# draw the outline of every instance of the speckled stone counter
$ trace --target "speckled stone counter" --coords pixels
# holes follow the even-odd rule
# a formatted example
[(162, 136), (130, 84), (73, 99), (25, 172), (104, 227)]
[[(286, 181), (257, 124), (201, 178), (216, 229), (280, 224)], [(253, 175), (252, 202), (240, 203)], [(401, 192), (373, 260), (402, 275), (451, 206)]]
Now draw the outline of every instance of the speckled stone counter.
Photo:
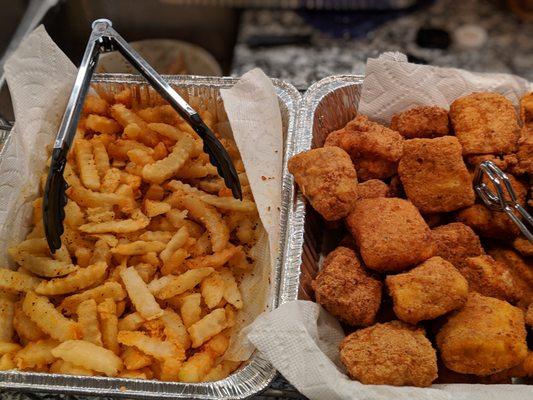
[[(309, 24), (309, 13), (286, 11), (253, 10), (245, 12), (234, 56), (232, 74), (237, 76), (254, 67), (260, 67), (270, 76), (289, 81), (301, 90), (320, 79), (333, 74), (350, 73), (363, 74), (367, 57), (375, 57), (383, 51), (400, 51), (433, 65), (464, 68), (474, 71), (514, 73), (533, 81), (533, 24), (522, 23), (506, 6), (504, 1), (486, 0), (438, 0), (399, 17), (391, 19), (363, 36), (356, 38), (333, 38)], [(419, 28), (429, 26), (443, 29), (453, 35), (453, 31), (464, 25), (477, 25), (487, 32), (488, 38), (484, 45), (476, 49), (462, 49), (454, 43), (446, 50), (423, 48), (416, 44), (415, 38)], [(247, 44), (250, 38), (258, 34), (285, 35), (309, 35), (311, 44), (268, 47), (252, 47)]]

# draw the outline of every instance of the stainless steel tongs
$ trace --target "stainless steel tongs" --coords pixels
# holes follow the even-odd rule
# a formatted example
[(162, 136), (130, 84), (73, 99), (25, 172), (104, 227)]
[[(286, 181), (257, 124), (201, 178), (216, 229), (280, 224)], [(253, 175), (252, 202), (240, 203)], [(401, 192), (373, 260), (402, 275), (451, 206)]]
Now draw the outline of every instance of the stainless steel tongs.
[(67, 200), (65, 192), (67, 185), (63, 177), (63, 173), (67, 159), (67, 155), (72, 144), (83, 105), (100, 53), (109, 52), (117, 50), (130, 62), (193, 129), (203, 140), (204, 150), (209, 156), (211, 162), (216, 168), (235, 198), (242, 199), (242, 192), (237, 173), (225, 149), (199, 115), (185, 100), (174, 91), (171, 87), (112, 27), (112, 22), (104, 18), (93, 21), (91, 34), (57, 135), (52, 154), (51, 163), (43, 197), (43, 219), (45, 235), (52, 254), (61, 247), (61, 236), (64, 232), (63, 223), (65, 216), (64, 210)]
[[(527, 225), (533, 228), (533, 217), (519, 203), (515, 192), (507, 175), (491, 161), (483, 161), (477, 166), (474, 181), (474, 185), (475, 191), (489, 209), (497, 211), (505, 212), (512, 221), (517, 225), (520, 230), (529, 241), (533, 243), (533, 235)], [(496, 189), (496, 193), (491, 190), (483, 180), (485, 174), (493, 184)], [(524, 222), (513, 212), (516, 211), (523, 217)]]

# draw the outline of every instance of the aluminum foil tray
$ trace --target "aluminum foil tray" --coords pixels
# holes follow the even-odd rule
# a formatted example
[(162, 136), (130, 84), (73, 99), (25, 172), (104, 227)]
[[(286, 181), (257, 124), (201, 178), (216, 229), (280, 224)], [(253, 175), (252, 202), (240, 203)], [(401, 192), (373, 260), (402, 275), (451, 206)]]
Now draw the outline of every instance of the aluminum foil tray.
[[(303, 195), (296, 187), (291, 176), (290, 203), (288, 214), (290, 223), (287, 228), (283, 259), (284, 260), (280, 290), (281, 301), (283, 302), (298, 298), (308, 300), (312, 299), (310, 283), (318, 271), (320, 258), (331, 241), (332, 237), (324, 237), (324, 224), (315, 211), (311, 207), (307, 207)], [(301, 102), (297, 118), (296, 136), (294, 140), (294, 154), (313, 148), (322, 146), (328, 133), (341, 128), (348, 122), (356, 116), (364, 76), (352, 75), (337, 75), (325, 78), (312, 85), (305, 94)]]
[[(150, 380), (77, 376), (14, 371), (0, 372), (0, 389), (9, 390), (102, 396), (133, 398), (223, 399), (243, 399), (265, 390), (276, 375), (276, 370), (256, 352), (237, 370), (227, 378), (216, 382), (194, 383), (165, 382)], [(300, 100), (300, 93), (291, 85), (274, 78), (273, 82), (280, 105), (285, 141), (284, 174), (282, 193), (281, 226), (281, 244), (285, 243), (285, 235), (290, 207), (289, 202), (293, 194), (292, 181), (288, 176), (286, 162), (294, 153), (296, 115)], [(225, 115), (219, 89), (232, 87), (238, 80), (234, 78), (202, 77), (191, 76), (165, 76), (164, 78), (186, 99), (193, 97), (200, 97), (216, 108), (219, 117)], [(94, 75), (93, 84), (99, 85), (114, 93), (121, 91), (126, 87), (131, 87), (134, 96), (132, 101), (153, 106), (162, 102), (158, 94), (139, 75), (117, 74)], [(291, 294), (282, 292), (288, 288), (280, 282), (285, 281), (282, 256), (277, 262), (274, 278), (271, 282), (274, 294), (269, 303), (271, 308), (275, 308), (284, 299), (291, 298)], [(2, 148), (9, 144), (11, 137), (4, 132), (0, 132), (0, 158), (2, 154)]]

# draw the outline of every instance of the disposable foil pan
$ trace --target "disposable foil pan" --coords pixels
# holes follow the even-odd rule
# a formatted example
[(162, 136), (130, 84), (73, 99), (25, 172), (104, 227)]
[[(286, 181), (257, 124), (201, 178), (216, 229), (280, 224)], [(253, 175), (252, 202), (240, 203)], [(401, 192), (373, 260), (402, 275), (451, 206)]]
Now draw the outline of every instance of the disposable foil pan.
[[(77, 376), (15, 371), (0, 372), (0, 389), (7, 390), (51, 392), (66, 394), (82, 394), (86, 395), (137, 398), (221, 399), (244, 399), (266, 389), (276, 374), (275, 369), (256, 352), (237, 370), (227, 378), (216, 382), (194, 383), (165, 382), (150, 380)], [(216, 107), (217, 112), (224, 113), (219, 89), (232, 87), (238, 80), (234, 78), (183, 76), (165, 76), (164, 78), (186, 99), (198, 97)], [(284, 169), (284, 177), (286, 173), (286, 162), (294, 153), (294, 136), (297, 109), (300, 101), (300, 93), (291, 85), (273, 78), (273, 82), (280, 106), (285, 142)], [(127, 87), (132, 88), (133, 102), (151, 105), (161, 103), (161, 99), (153, 89), (139, 75), (119, 74), (103, 74), (94, 76), (93, 83), (100, 86), (113, 93), (117, 93)], [(292, 180), (284, 179), (282, 189), (281, 230), (281, 244), (285, 243), (285, 235), (289, 209), (289, 200), (292, 193)], [(282, 261), (281, 255), (277, 262), (274, 277), (271, 282), (273, 297), (268, 301), (271, 308), (276, 308), (282, 299), (288, 296), (278, 289), (283, 278)], [(0, 134), (0, 158), (2, 154), (1, 139), (5, 136)], [(8, 135), (5, 144), (4, 149), (12, 138)]]
[[(282, 302), (288, 301), (298, 298), (307, 300), (312, 299), (310, 288), (310, 282), (317, 273), (321, 254), (327, 245), (328, 238), (324, 237), (324, 224), (315, 211), (310, 207), (306, 207), (303, 195), (294, 184), (292, 175), (286, 179), (290, 187), (290, 207), (288, 211), (289, 223), (287, 228), (283, 259), (284, 260), (280, 290), (280, 297)], [(297, 118), (296, 135), (294, 139), (294, 154), (313, 148), (322, 146), (328, 133), (341, 128), (348, 122), (356, 116), (364, 76), (352, 75), (337, 75), (322, 79), (310, 87), (302, 99)]]

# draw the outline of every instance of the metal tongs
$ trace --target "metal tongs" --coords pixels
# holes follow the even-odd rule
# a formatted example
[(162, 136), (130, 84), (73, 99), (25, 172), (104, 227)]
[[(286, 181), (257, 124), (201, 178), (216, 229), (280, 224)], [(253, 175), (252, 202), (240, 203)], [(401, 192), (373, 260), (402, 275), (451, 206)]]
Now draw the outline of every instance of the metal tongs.
[(63, 223), (65, 216), (64, 208), (67, 202), (66, 191), (67, 185), (63, 175), (68, 153), (73, 141), (85, 98), (100, 54), (117, 50), (135, 67), (158, 92), (179, 114), (203, 140), (204, 151), (208, 154), (211, 162), (216, 168), (235, 198), (242, 199), (242, 193), (238, 175), (227, 152), (220, 142), (194, 109), (165, 82), (162, 78), (112, 27), (112, 22), (104, 18), (93, 21), (91, 34), (57, 135), (52, 154), (51, 163), (44, 193), (43, 204), (43, 219), (45, 235), (52, 254), (61, 247), (61, 236), (64, 232)]
[[(491, 161), (483, 161), (477, 166), (474, 181), (474, 185), (475, 191), (489, 209), (506, 213), (509, 218), (513, 221), (528, 240), (533, 243), (533, 235), (526, 224), (533, 227), (533, 217), (519, 203), (515, 192), (507, 175)], [(497, 193), (494, 193), (483, 180), (485, 174), (493, 184), (496, 189)], [(513, 212), (516, 211), (523, 217), (524, 222)]]

